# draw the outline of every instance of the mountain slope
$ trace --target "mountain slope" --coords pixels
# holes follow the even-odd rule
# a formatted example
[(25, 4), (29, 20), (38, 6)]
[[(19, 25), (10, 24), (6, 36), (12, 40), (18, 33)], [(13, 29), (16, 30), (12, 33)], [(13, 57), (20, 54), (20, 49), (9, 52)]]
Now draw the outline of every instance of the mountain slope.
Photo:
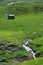
[(38, 59), (27, 61), (24, 62), (18, 65), (43, 65), (43, 58), (38, 58)]
[(39, 1), (41, 0), (0, 0), (0, 5), (5, 5), (11, 2), (19, 1), (26, 2), (34, 3), (35, 2), (43, 2), (43, 0)]

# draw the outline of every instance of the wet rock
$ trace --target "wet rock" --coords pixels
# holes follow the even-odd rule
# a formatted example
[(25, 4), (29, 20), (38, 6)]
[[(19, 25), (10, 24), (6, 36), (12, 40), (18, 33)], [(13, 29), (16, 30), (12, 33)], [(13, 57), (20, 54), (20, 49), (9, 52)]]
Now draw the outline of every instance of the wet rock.
[(20, 62), (27, 60), (28, 60), (28, 56), (17, 56), (14, 58)]
[(0, 48), (0, 50), (4, 50), (5, 48), (5, 47), (1, 45)]
[(18, 47), (18, 50), (24, 50), (24, 48), (20, 47)]
[(6, 44), (6, 49), (9, 49), (17, 47), (17, 45), (13, 44), (8, 44), (7, 46)]
[(16, 46), (18, 45), (12, 44), (7, 44), (9, 45), (5, 46), (5, 48), (7, 52), (8, 53), (12, 53), (16, 51), (21, 50), (23, 48)]
[(6, 47), (16, 47), (18, 46), (14, 44), (10, 44)]
[(40, 57), (41, 53), (39, 52), (38, 51), (35, 55), (35, 57)]
[(33, 59), (33, 57), (31, 53), (29, 56), (23, 55), (25, 56), (18, 56), (14, 57), (17, 61), (22, 62), (28, 60)]
[(9, 47), (11, 48), (7, 48), (7, 53), (12, 53), (18, 50), (20, 50), (16, 47), (17, 48)]
[(9, 54), (14, 52), (15, 50), (16, 49), (14, 49), (7, 50), (7, 54), (8, 52)]

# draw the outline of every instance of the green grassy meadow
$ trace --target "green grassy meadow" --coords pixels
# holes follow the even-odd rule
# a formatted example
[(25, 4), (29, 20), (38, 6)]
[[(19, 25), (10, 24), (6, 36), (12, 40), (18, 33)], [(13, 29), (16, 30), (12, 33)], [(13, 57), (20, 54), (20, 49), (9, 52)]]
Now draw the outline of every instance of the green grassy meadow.
[[(1, 0), (3, 1), (0, 0), (0, 65), (43, 65), (43, 1), (41, 0), (42, 1), (38, 0), (30, 0), (32, 1), (28, 0), (21, 0), (23, 1), (20, 0)], [(38, 54), (36, 58), (37, 59), (33, 59), (33, 58), (32, 54), (24, 50), (26, 49), (23, 48), (23, 44), (27, 41), (25, 40), (29, 39), (33, 40), (28, 45), (33, 51), (34, 52), (37, 54)], [(15, 19), (8, 19), (8, 15), (11, 14), (15, 14)], [(9, 4), (13, 2), (14, 2), (14, 4)], [(19, 2), (20, 1), (20, 3), (15, 3), (18, 2)]]
[[(33, 45), (31, 45), (32, 49), (39, 51), (43, 51), (43, 13), (37, 13), (39, 14), (32, 13), (34, 14), (29, 14), (17, 16), (16, 17), (14, 20), (8, 20), (6, 15), (6, 17), (4, 16), (3, 18), (3, 15), (0, 19), (0, 42), (3, 41), (7, 41), (11, 43), (15, 43), (19, 45), (20, 46), (22, 46), (23, 42), (24, 43), (27, 38), (29, 38), (33, 39), (32, 43)], [(36, 44), (38, 44), (39, 42), (42, 46), (38, 48), (34, 45)], [(34, 35), (33, 32), (37, 32), (38, 33)]]
[[(25, 38), (37, 38), (41, 36), (43, 40), (43, 13), (42, 14), (41, 13), (38, 13), (38, 14), (28, 14), (28, 15), (20, 15), (20, 16), (16, 16), (15, 20), (8, 20), (6, 15), (6, 17), (5, 16), (0, 18), (0, 42), (2, 39), (4, 40), (4, 39), (10, 41), (10, 42), (16, 42), (22, 44), (24, 42)], [(37, 32), (37, 34), (35, 35), (33, 34), (33, 32)], [(3, 38), (5, 38), (3, 39)]]

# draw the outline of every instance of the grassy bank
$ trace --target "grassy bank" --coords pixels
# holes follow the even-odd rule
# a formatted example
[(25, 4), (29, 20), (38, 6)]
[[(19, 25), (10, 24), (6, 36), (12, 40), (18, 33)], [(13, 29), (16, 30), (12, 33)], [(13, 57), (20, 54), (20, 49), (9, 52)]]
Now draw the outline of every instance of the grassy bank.
[[(33, 56), (30, 56), (31, 54), (25, 51), (24, 50), (22, 46), (28, 37), (28, 39), (30, 38), (30, 39), (32, 39), (32, 41), (31, 43), (30, 46), (33, 50), (35, 50), (36, 52), (42, 52), (40, 55), (40, 57), (43, 57), (43, 13), (38, 13), (36, 14), (36, 13), (32, 13), (32, 14), (19, 15), (19, 16), (16, 16), (14, 20), (8, 20), (8, 17), (7, 16), (0, 16), (0, 47), (1, 47), (1, 43), (3, 47), (3, 44), (2, 43), (5, 43), (6, 45), (4, 45), (5, 47), (4, 47), (4, 52), (3, 52), (3, 50), (0, 50), (0, 53), (4, 53), (5, 54), (0, 56), (0, 60), (6, 59), (6, 60), (9, 60), (7, 62), (3, 62), (2, 65), (4, 64), (7, 64), (7, 65), (13, 65), (15, 63), (15, 65), (16, 65), (21, 62), (18, 62), (18, 58), (21, 60), (21, 57), (23, 59), (24, 56), (26, 56), (26, 59), (28, 56), (29, 58)], [(25, 62), (19, 65), (24, 65), (25, 64), (25, 65), (30, 65), (31, 62), (33, 64), (34, 61), (34, 65), (36, 65), (37, 64), (38, 65), (40, 61), (40, 65), (42, 65), (43, 63), (42, 60), (43, 60), (43, 58), (42, 59), (31, 60), (31, 61), (29, 61), (29, 64), (28, 61)], [(7, 46), (9, 43), (14, 43), (14, 44), (17, 44), (19, 47), (17, 47), (17, 50), (20, 46), (23, 50), (21, 50), (20, 49), (18, 51), (16, 50), (16, 51), (12, 52), (11, 54), (9, 54), (9, 50), (8, 49), (10, 48), (12, 50), (12, 48), (15, 49), (15, 47), (14, 48), (11, 46), (11, 47)], [(17, 59), (15, 60), (14, 57), (17, 57)], [(7, 47), (7, 49), (5, 49)], [(11, 58), (13, 58), (12, 60)], [(37, 63), (35, 64), (35, 62)], [(38, 46), (38, 45), (40, 45)], [(9, 62), (7, 63), (7, 62)], [(2, 48), (1, 48), (2, 49)], [(7, 52), (8, 51), (8, 52)], [(37, 62), (36, 62), (37, 61)], [(1, 63), (0, 64), (1, 64)]]
[(27, 61), (24, 62), (18, 65), (32, 65), (30, 64), (35, 65), (43, 65), (43, 58), (38, 58), (38, 59)]

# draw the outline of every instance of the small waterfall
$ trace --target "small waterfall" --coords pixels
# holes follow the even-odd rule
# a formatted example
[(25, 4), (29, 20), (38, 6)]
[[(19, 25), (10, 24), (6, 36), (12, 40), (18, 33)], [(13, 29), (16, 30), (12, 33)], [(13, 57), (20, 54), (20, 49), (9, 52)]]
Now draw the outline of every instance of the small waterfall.
[(36, 59), (35, 54), (37, 53), (34, 53), (32, 49), (28, 46), (25, 46), (32, 40), (28, 41), (30, 40), (26, 41), (27, 42), (23, 44), (23, 48), (28, 52), (32, 53), (34, 59)]

